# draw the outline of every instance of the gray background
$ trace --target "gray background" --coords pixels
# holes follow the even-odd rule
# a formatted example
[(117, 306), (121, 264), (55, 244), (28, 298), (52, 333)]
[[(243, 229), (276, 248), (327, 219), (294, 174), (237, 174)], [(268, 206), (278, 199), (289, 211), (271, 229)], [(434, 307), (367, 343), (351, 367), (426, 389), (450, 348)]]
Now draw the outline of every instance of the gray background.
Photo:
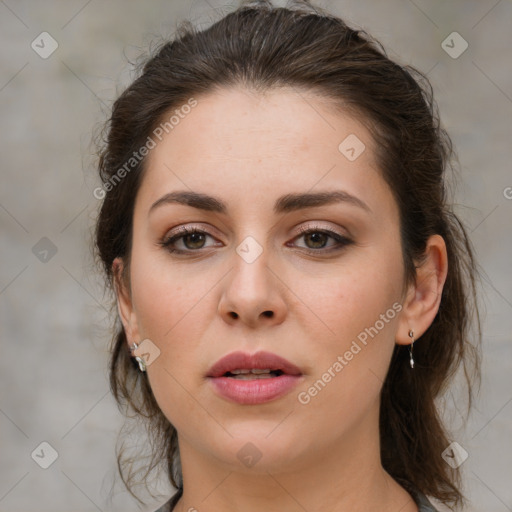
[[(0, 73), (1, 177), (0, 204), (1, 247), (0, 252), (0, 372), (2, 381), (0, 399), (0, 511), (136, 510), (138, 506), (116, 479), (114, 444), (122, 419), (109, 392), (107, 378), (108, 298), (103, 295), (100, 277), (95, 272), (88, 245), (98, 203), (91, 191), (98, 185), (91, 134), (103, 120), (112, 101), (134, 76), (130, 64), (154, 39), (171, 34), (180, 18), (206, 25), (230, 9), (230, 4), (217, 1), (158, 1), (82, 0), (45, 2), (0, 0)], [(461, 467), (472, 506), (467, 511), (505, 512), (512, 509), (511, 431), (512, 417), (512, 306), (511, 247), (512, 193), (506, 197), (507, 187), (512, 187), (511, 161), (512, 77), (512, 2), (508, 0), (423, 1), (402, 0), (325, 1), (317, 3), (367, 30), (383, 43), (392, 57), (429, 73), (444, 122), (458, 150), (462, 180), (457, 191), (457, 210), (468, 227), (484, 276), (481, 295), (484, 308), (483, 380), (480, 398), (464, 430), (456, 392), (448, 397), (454, 438), (470, 455)], [(44, 60), (31, 47), (31, 42), (45, 30), (59, 43), (56, 51)], [(470, 44), (459, 58), (450, 57), (440, 44), (455, 30)], [(49, 469), (42, 469), (30, 455), (46, 440), (59, 454)], [(163, 482), (157, 485), (163, 502), (171, 489)]]

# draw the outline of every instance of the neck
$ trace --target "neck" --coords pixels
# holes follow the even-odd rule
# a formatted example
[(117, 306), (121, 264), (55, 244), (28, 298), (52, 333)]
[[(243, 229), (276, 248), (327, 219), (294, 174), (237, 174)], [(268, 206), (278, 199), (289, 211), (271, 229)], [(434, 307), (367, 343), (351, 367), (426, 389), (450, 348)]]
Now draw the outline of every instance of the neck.
[(306, 447), (301, 456), (292, 461), (274, 461), (263, 463), (264, 457), (251, 468), (242, 470), (237, 466), (212, 458), (180, 437), (180, 449), (183, 477), (183, 495), (174, 509), (178, 512), (192, 511), (203, 512), (255, 512), (263, 510), (270, 512), (364, 512), (368, 510), (414, 512), (418, 510), (412, 498), (381, 466), (378, 429), (364, 429), (359, 424), (352, 434), (346, 434), (334, 444), (330, 444), (319, 450), (317, 446), (309, 452)]

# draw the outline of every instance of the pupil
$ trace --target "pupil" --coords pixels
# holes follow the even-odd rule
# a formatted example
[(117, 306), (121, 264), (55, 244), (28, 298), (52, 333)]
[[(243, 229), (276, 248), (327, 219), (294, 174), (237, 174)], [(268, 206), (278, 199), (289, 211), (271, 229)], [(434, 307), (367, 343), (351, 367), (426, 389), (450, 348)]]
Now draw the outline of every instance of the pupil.
[[(195, 245), (193, 244), (199, 241), (199, 242), (201, 241), (201, 237), (203, 237), (204, 236), (200, 233), (192, 233), (188, 235), (187, 236), (188, 239), (192, 239), (192, 245)], [(186, 245), (188, 245), (187, 243)]]
[[(315, 244), (322, 246), (325, 245), (321, 242), (325, 242), (324, 237), (326, 236), (324, 233), (317, 232), (306, 235), (312, 242), (315, 247)], [(186, 238), (190, 240), (192, 245), (199, 243), (204, 242), (203, 238), (203, 234), (199, 233), (190, 233)]]
[[(320, 242), (322, 241), (322, 237), (325, 237), (325, 235), (324, 233), (320, 233), (316, 232), (318, 233), (313, 233), (307, 236), (311, 239), (312, 238), (320, 237)], [(317, 238), (316, 243), (314, 239), (313, 240), (313, 244), (318, 243), (319, 241)], [(324, 245), (322, 244), (320, 243), (320, 245)]]

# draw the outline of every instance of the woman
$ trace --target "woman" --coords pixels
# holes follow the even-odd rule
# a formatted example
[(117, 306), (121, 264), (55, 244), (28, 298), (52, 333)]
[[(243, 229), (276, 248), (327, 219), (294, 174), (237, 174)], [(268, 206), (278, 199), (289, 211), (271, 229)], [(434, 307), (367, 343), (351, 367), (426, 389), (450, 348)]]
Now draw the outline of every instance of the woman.
[[(141, 74), (115, 102), (99, 167), (104, 199), (96, 226), (96, 243), (108, 284), (114, 289), (121, 324), (114, 338), (110, 363), (112, 392), (117, 400), (147, 420), (152, 458), (145, 475), (162, 462), (177, 493), (158, 510), (180, 511), (425, 511), (436, 511), (427, 496), (455, 508), (463, 503), (459, 474), (442, 457), (450, 442), (435, 403), (459, 365), (478, 378), (478, 354), (467, 338), (472, 319), (479, 329), (478, 312), (470, 315), (476, 273), (470, 241), (446, 198), (444, 176), (451, 154), (451, 140), (440, 126), (428, 80), (417, 71), (394, 63), (367, 33), (349, 28), (342, 20), (303, 3), (285, 10), (262, 1), (242, 6), (201, 32), (187, 24), (146, 63)], [(120, 473), (129, 491), (134, 474), (120, 456)]]

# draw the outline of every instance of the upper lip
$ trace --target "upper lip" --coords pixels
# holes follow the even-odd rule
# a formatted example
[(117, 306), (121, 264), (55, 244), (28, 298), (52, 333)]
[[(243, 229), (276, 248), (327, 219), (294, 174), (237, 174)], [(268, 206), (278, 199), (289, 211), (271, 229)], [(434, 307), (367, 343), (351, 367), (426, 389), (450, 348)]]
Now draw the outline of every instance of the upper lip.
[(273, 371), (280, 370), (284, 373), (291, 375), (301, 375), (302, 373), (298, 367), (285, 359), (273, 353), (262, 351), (253, 354), (237, 351), (228, 354), (217, 361), (209, 370), (207, 376), (210, 377), (218, 377), (222, 376), (227, 372), (237, 369), (269, 369)]

